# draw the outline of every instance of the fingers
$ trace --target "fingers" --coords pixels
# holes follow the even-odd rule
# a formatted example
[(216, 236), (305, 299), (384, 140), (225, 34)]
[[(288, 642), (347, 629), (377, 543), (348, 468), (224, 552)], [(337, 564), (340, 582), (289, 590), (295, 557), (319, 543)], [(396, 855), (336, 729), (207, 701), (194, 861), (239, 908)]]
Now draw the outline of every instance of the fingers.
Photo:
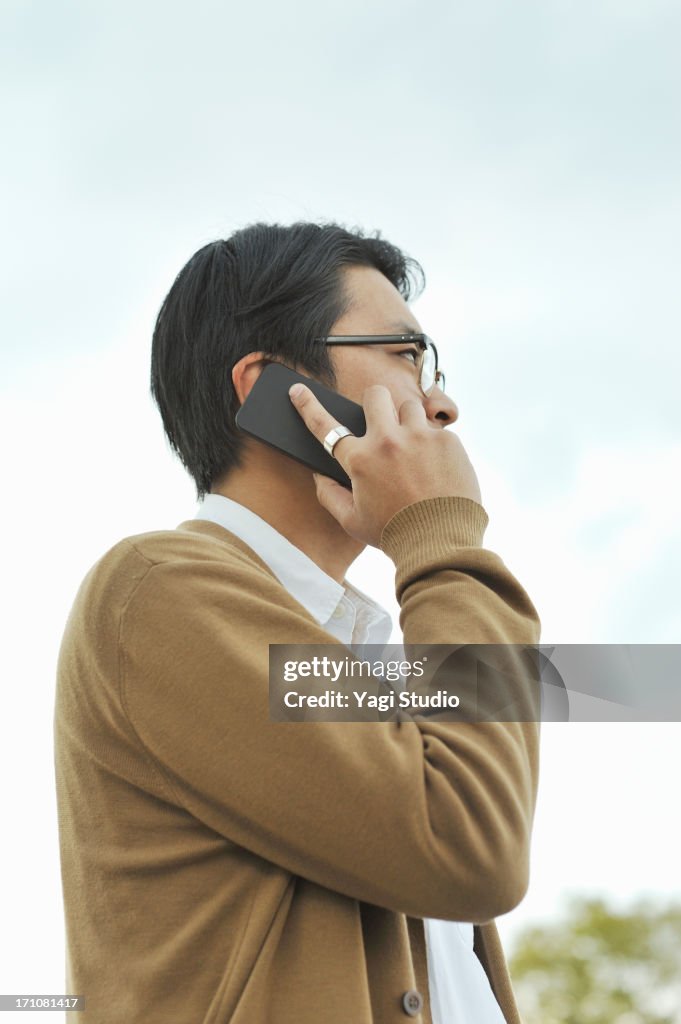
[(350, 522), (355, 511), (353, 494), (346, 488), (328, 477), (315, 473), (313, 475), (315, 483), (318, 501), (340, 524), (343, 528), (350, 532)]
[(383, 433), (392, 426), (399, 422), (397, 413), (389, 390), (384, 385), (371, 385), (364, 390), (362, 400), (367, 426), (367, 433)]
[(400, 405), (399, 414), (399, 421), (401, 425), (409, 427), (424, 427), (427, 423), (427, 419), (424, 407), (420, 401), (412, 400), (407, 400)]
[[(307, 427), (319, 442), (323, 443), (326, 436), (333, 428), (340, 425), (336, 419), (324, 408), (309, 388), (298, 382), (289, 389), (289, 396), (296, 409)], [(357, 439), (351, 435), (339, 440), (334, 447), (333, 455), (347, 473), (346, 459), (349, 451)]]

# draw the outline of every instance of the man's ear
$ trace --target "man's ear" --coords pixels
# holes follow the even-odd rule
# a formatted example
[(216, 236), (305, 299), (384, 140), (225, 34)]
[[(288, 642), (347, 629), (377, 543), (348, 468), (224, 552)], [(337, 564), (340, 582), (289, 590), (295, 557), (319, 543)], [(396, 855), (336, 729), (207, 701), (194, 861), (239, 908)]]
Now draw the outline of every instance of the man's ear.
[(232, 382), (240, 404), (244, 402), (253, 386), (262, 372), (267, 362), (267, 357), (261, 352), (254, 352), (248, 354), (238, 361), (232, 369)]

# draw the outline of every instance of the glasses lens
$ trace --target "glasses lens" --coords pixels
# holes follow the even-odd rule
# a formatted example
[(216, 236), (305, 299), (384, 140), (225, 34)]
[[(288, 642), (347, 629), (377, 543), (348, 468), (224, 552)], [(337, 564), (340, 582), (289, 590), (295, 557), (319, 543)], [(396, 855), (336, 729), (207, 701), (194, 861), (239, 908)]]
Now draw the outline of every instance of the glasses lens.
[(434, 349), (430, 345), (423, 351), (423, 358), (421, 370), (421, 386), (425, 394), (429, 394), (435, 384), (436, 366), (436, 358)]

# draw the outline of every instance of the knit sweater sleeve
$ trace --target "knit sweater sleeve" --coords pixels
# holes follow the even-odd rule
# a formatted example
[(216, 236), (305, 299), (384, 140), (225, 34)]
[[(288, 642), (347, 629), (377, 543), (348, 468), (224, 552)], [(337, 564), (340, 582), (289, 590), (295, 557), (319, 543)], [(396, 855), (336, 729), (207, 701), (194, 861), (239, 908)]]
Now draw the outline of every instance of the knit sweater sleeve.
[[(530, 834), (536, 796), (538, 761), (537, 722), (456, 723), (429, 719), (368, 723), (343, 722), (281, 723), (269, 719), (269, 643), (329, 644), (331, 638), (272, 577), (237, 558), (229, 565), (204, 553), (199, 557), (155, 561), (141, 576), (122, 613), (119, 631), (120, 699), (134, 735), (163, 776), (176, 801), (219, 834), (293, 873), (340, 893), (417, 917), (437, 917), (481, 923), (509, 911), (522, 899), (528, 884)], [(381, 546), (396, 564), (396, 588), (407, 643), (537, 643), (539, 634), (538, 616), (526, 593), (498, 556), (480, 546), (487, 518), (482, 506), (461, 497), (423, 501), (401, 510), (384, 529)]]

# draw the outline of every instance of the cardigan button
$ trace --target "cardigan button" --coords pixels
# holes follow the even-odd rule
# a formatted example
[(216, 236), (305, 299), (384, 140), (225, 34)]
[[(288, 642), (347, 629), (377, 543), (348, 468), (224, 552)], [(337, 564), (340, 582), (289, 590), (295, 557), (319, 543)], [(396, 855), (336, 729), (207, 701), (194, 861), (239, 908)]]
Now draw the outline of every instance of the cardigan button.
[(417, 989), (413, 989), (406, 992), (403, 996), (402, 1003), (404, 1011), (408, 1016), (413, 1017), (417, 1016), (423, 1008), (423, 997)]

